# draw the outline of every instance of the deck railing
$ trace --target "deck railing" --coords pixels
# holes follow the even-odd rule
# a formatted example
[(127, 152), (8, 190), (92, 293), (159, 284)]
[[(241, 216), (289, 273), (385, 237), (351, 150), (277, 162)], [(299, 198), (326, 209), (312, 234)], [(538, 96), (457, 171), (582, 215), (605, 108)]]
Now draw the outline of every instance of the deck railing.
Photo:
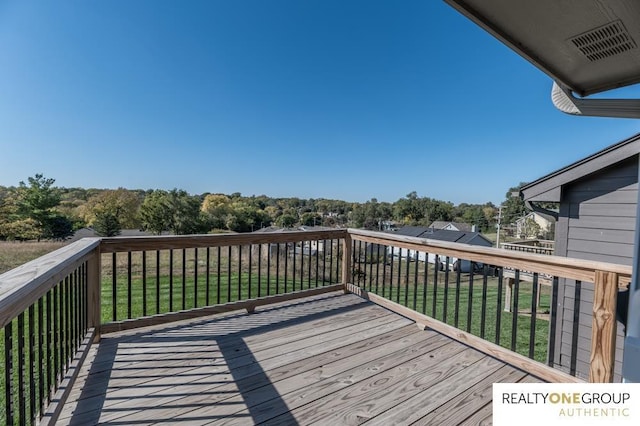
[(519, 241), (515, 241), (510, 243), (501, 243), (500, 246), (502, 249), (532, 253), (549, 255), (553, 255), (555, 246), (554, 241), (546, 240), (523, 240)]
[(46, 408), (53, 402), (62, 398), (69, 389), (68, 383), (77, 375), (77, 367), (85, 354), (98, 322), (95, 309), (99, 300), (98, 261), (99, 239), (83, 239), (21, 266), (0, 276), (0, 341), (3, 375), (0, 379), (0, 424), (32, 424), (42, 417)]
[(101, 246), (102, 260), (102, 330), (106, 332), (190, 316), (241, 309), (252, 310), (261, 303), (273, 303), (272, 296), (309, 291), (341, 283), (341, 274), (344, 230), (323, 232), (289, 232), (262, 234), (258, 233), (191, 236), (120, 238), (103, 239)]
[[(252, 312), (257, 306), (339, 289), (357, 293), (492, 354), (507, 354), (507, 360), (535, 372), (543, 372), (538, 361), (553, 361), (555, 311), (557, 291), (568, 280), (573, 280), (578, 293), (582, 283), (594, 282), (594, 293), (590, 380), (600, 382), (612, 381), (614, 363), (616, 290), (630, 280), (630, 268), (618, 265), (442, 242), (360, 230), (331, 231), (87, 239), (78, 241), (0, 276), (0, 342), (4, 374), (0, 381), (0, 423), (32, 423), (43, 417), (44, 422), (53, 420), (90, 343), (107, 332), (240, 309)], [(515, 271), (510, 313), (504, 311), (505, 296), (504, 269)], [(536, 281), (542, 276), (552, 277), (553, 285), (547, 286), (539, 306)], [(533, 284), (518, 278), (519, 271), (532, 271)]]
[[(352, 247), (353, 285), (358, 289), (411, 309), (425, 317), (415, 319), (429, 325), (435, 320), (443, 330), (449, 326), (511, 350), (533, 360), (557, 367), (573, 376), (580, 375), (577, 366), (581, 357), (578, 334), (585, 331), (580, 319), (581, 301), (581, 289), (588, 283), (593, 283), (594, 295), (591, 336), (581, 336), (592, 340), (587, 362), (589, 366), (588, 379), (593, 382), (611, 382), (614, 376), (616, 329), (616, 302), (618, 289), (626, 286), (630, 280), (631, 268), (626, 266), (452, 243), (359, 230), (349, 230)], [(569, 284), (574, 294), (573, 317), (570, 324), (573, 331), (567, 362), (557, 363), (556, 334), (559, 321), (568, 321), (558, 315), (558, 289)], [(516, 362), (528, 368), (538, 368), (519, 357)], [(507, 299), (507, 281), (513, 287)], [(504, 303), (510, 303), (509, 312), (504, 312)], [(551, 285), (539, 286), (543, 280)]]

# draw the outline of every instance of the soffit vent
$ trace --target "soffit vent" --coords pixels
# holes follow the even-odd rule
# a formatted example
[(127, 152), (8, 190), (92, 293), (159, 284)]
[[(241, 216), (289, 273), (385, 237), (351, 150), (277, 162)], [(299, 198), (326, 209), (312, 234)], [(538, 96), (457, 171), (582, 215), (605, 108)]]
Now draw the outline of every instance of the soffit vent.
[(598, 61), (613, 56), (626, 52), (638, 46), (628, 33), (622, 22), (618, 20), (592, 30), (569, 39), (582, 53), (586, 57), (592, 62)]

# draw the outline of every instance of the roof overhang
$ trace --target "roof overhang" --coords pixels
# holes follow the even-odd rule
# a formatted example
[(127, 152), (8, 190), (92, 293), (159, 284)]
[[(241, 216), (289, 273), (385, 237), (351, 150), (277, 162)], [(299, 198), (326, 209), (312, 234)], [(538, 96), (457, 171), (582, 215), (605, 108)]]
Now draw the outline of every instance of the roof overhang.
[(531, 0), (444, 0), (449, 4), (529, 61), (567, 89), (580, 96), (584, 96), (634, 84), (640, 82), (640, 3), (636, 0)]
[(598, 152), (551, 173), (535, 181), (523, 186), (520, 190), (519, 194), (523, 200), (534, 202), (561, 202), (562, 187), (589, 176), (607, 168), (615, 166), (620, 163), (638, 155), (640, 152), (640, 133), (632, 137), (610, 146)]

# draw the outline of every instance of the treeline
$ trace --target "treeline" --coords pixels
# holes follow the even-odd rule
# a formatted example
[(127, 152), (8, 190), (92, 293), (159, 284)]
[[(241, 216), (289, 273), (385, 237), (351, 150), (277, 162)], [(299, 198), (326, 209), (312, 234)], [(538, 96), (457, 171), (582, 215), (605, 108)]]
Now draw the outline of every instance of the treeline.
[[(454, 205), (448, 202), (420, 196), (414, 191), (392, 203), (372, 200), (363, 203), (358, 203), (329, 199), (273, 198), (266, 196), (243, 196), (239, 193), (192, 195), (181, 189), (166, 190), (92, 189), (54, 187), (54, 180), (38, 174), (14, 187), (0, 187), (0, 239), (15, 240), (64, 239), (81, 227), (92, 227), (102, 236), (116, 236), (123, 229), (140, 229), (155, 233), (187, 234), (221, 232), (250, 232), (267, 226), (290, 227), (303, 225), (332, 227), (343, 226), (372, 229), (383, 229), (391, 224), (402, 225), (429, 225), (434, 221), (453, 221), (469, 223), (484, 231), (494, 230), (499, 209), (492, 203)], [(523, 214), (524, 206), (519, 200), (507, 199), (507, 208), (503, 210), (503, 224)], [(515, 187), (506, 192), (508, 196)]]

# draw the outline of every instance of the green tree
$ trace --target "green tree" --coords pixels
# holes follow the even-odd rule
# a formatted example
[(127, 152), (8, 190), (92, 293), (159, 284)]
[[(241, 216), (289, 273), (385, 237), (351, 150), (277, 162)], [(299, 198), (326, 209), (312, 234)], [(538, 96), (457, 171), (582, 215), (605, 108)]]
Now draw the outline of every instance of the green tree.
[(80, 214), (82, 218), (88, 226), (95, 226), (94, 222), (99, 215), (111, 215), (116, 217), (121, 228), (130, 229), (140, 228), (139, 210), (141, 203), (141, 199), (137, 193), (123, 188), (119, 188), (115, 190), (106, 190), (89, 198), (86, 203), (79, 208)]
[(526, 184), (525, 182), (521, 182), (518, 186), (509, 188), (505, 195), (505, 200), (502, 204), (502, 224), (512, 224), (519, 218), (525, 215), (527, 211), (524, 201), (518, 195), (520, 188)]
[(452, 221), (454, 211), (452, 203), (446, 202), (425, 197), (418, 197), (417, 193), (413, 191), (404, 198), (399, 199), (393, 206), (394, 219), (407, 225), (421, 225), (428, 226), (434, 221)]
[[(15, 227), (11, 225), (15, 221), (19, 219), (19, 215), (17, 213), (17, 208), (15, 200), (15, 188), (9, 189), (0, 192), (0, 239), (8, 239), (13, 240), (16, 236)], [(34, 239), (38, 237), (38, 233), (32, 238)]]
[(73, 235), (73, 223), (68, 217), (59, 214), (55, 214), (48, 218), (44, 230), (43, 237), (48, 239), (63, 240), (69, 236)]
[(169, 227), (176, 235), (182, 235), (198, 233), (203, 231), (203, 222), (200, 213), (201, 201), (199, 197), (190, 195), (184, 190), (173, 189), (168, 194), (168, 201), (171, 214), (170, 217)]
[(28, 178), (28, 185), (21, 181), (15, 191), (15, 202), (17, 217), (19, 219), (31, 219), (35, 227), (38, 231), (37, 239), (45, 238), (49, 236), (53, 227), (52, 221), (58, 220), (54, 208), (60, 204), (61, 196), (59, 189), (53, 186), (55, 179), (45, 178), (41, 173)]
[(282, 210), (275, 206), (269, 205), (264, 208), (264, 212), (269, 216), (270, 221), (275, 221), (281, 214), (282, 216)]
[(297, 223), (297, 218), (294, 216), (290, 214), (283, 214), (276, 219), (276, 225), (280, 227), (287, 228), (291, 227)]
[(523, 222), (521, 228), (521, 237), (528, 238), (537, 238), (541, 233), (541, 228), (539, 224), (535, 220), (528, 216)]
[(302, 213), (300, 221), (301, 225), (306, 226), (314, 226), (319, 225), (322, 223), (322, 219), (319, 214), (312, 212)]
[(204, 199), (201, 206), (201, 210), (208, 225), (208, 229), (221, 229), (226, 228), (226, 217), (230, 212), (231, 199), (225, 195), (221, 194), (207, 194)]
[(477, 226), (479, 230), (486, 230), (490, 227), (482, 207), (479, 205), (470, 205), (465, 211), (462, 217), (463, 222), (473, 225)]
[(413, 191), (405, 197), (398, 200), (394, 205), (394, 217), (401, 222), (408, 225), (415, 225), (424, 218), (424, 209), (420, 198), (418, 197), (417, 192)]
[(145, 197), (140, 207), (140, 215), (143, 228), (155, 234), (160, 235), (162, 232), (170, 229), (171, 223), (172, 210), (170, 205), (168, 192), (163, 190), (154, 190)]
[(53, 215), (53, 209), (58, 206), (61, 200), (61, 195), (59, 190), (53, 186), (55, 179), (45, 178), (41, 173), (28, 178), (28, 185), (21, 181), (16, 191), (16, 197), (18, 212), (22, 217), (27, 217), (36, 221), (40, 226), (44, 226), (45, 222)]
[(177, 235), (194, 234), (192, 233), (204, 232), (204, 222), (200, 214), (201, 201), (199, 197), (190, 195), (184, 190), (174, 189), (170, 191), (156, 190), (147, 195), (140, 206), (140, 215), (143, 228), (156, 234), (160, 234), (164, 231), (168, 230)]
[(21, 219), (0, 223), (0, 236), (8, 240), (32, 240), (41, 238), (42, 234), (42, 230), (38, 225), (35, 220), (27, 218), (25, 219)]
[(108, 237), (118, 236), (121, 232), (121, 226), (119, 220), (117, 216), (114, 212), (108, 211), (101, 211), (97, 212), (93, 221), (93, 227), (97, 234), (101, 236)]
[(434, 221), (449, 221), (453, 220), (453, 204), (449, 202), (442, 201), (429, 198), (424, 198), (422, 201), (425, 210), (424, 219), (421, 223), (426, 226), (430, 225)]

